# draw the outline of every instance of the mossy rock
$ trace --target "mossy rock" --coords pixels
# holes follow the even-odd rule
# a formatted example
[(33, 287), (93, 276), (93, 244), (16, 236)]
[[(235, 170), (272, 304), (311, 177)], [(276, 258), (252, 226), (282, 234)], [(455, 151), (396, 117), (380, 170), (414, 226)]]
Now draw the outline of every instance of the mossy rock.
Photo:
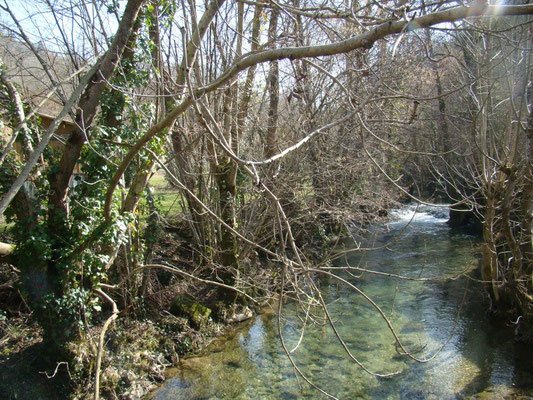
[(501, 385), (491, 386), (487, 388), (482, 392), (476, 394), (466, 398), (469, 400), (498, 400), (503, 399), (522, 400), (531, 399), (529, 393), (523, 391), (517, 388), (505, 385)]
[(212, 311), (211, 309), (195, 301), (193, 297), (187, 294), (179, 294), (174, 299), (171, 306), (171, 313), (177, 316), (187, 317), (192, 326), (198, 329), (205, 326), (208, 321)]

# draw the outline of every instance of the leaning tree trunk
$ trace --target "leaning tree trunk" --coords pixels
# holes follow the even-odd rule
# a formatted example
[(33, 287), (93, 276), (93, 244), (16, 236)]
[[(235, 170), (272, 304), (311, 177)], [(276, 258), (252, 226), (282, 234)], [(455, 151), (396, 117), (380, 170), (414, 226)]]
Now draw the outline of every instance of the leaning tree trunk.
[[(91, 126), (101, 101), (102, 94), (106, 88), (116, 68), (135, 29), (138, 14), (145, 0), (129, 0), (127, 4), (114, 39), (81, 97), (76, 115), (76, 127), (70, 134), (57, 167), (53, 169), (49, 176), (50, 186), (47, 227), (52, 241), (51, 255), (46, 268), (46, 287), (41, 296), (51, 295), (57, 299), (61, 298), (70, 288), (67, 281), (73, 276), (73, 265), (66, 265), (64, 260), (66, 253), (65, 244), (70, 245), (70, 235), (68, 199), (69, 185), (77, 162), (79, 161), (82, 149), (87, 140), (88, 130)], [(49, 305), (42, 313), (42, 323), (46, 340), (51, 343), (52, 347), (61, 346), (71, 337), (76, 334), (75, 322), (56, 318), (53, 308)], [(41, 275), (42, 271), (35, 271), (34, 263), (24, 265), (29, 274)], [(66, 276), (70, 277), (65, 281)]]

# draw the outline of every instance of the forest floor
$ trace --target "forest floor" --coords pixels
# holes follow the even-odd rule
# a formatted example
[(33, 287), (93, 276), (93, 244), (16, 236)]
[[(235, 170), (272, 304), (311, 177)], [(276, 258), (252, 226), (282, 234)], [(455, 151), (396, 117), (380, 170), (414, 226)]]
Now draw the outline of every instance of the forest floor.
[[(206, 289), (190, 281), (179, 279), (156, 298), (149, 299), (144, 309), (136, 315), (122, 313), (106, 334), (106, 343), (101, 372), (100, 399), (140, 399), (164, 381), (166, 368), (177, 364), (182, 356), (200, 351), (208, 345), (212, 339), (223, 334), (232, 324), (210, 320), (200, 326), (193, 326), (188, 319), (171, 313), (169, 301), (161, 308), (162, 297), (172, 298), (183, 292), (198, 298), (205, 296)], [(83, 399), (93, 398), (94, 382), (94, 371), (98, 339), (102, 325), (109, 312), (104, 311), (99, 323), (83, 332), (83, 339), (71, 345), (77, 357), (76, 362), (69, 367), (66, 363), (51, 365), (41, 358), (44, 351), (42, 340), (42, 332), (25, 305), (15, 280), (11, 279), (12, 285), (0, 291), (2, 309), (9, 305), (10, 310), (0, 313), (0, 399), (37, 399), (50, 400), (70, 398)], [(12, 275), (4, 263), (0, 268), (0, 275)]]

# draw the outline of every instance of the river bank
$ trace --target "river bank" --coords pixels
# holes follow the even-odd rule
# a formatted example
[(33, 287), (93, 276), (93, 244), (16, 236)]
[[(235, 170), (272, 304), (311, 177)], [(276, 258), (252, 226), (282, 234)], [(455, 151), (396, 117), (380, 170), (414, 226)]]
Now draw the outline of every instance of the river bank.
[[(192, 355), (206, 348), (213, 339), (224, 335), (246, 320), (264, 309), (264, 305), (275, 295), (267, 289), (271, 282), (266, 266), (260, 266), (262, 273), (253, 277), (260, 290), (256, 291), (256, 303), (246, 306), (226, 307), (217, 300), (217, 293), (210, 284), (205, 284), (191, 277), (187, 278), (164, 270), (156, 270), (157, 282), (165, 282), (153, 295), (146, 299), (143, 309), (122, 311), (115, 322), (107, 332), (100, 375), (100, 398), (141, 399), (165, 380), (167, 368), (177, 365), (183, 356)], [(82, 332), (79, 340), (69, 345), (76, 361), (69, 366), (66, 362), (52, 365), (46, 362), (46, 349), (42, 342), (42, 330), (32, 317), (19, 290), (20, 273), (6, 262), (0, 266), (0, 278), (6, 283), (0, 292), (3, 309), (0, 317), (0, 399), (37, 399), (50, 400), (70, 398), (77, 399), (93, 398), (93, 387), (99, 336), (103, 325), (111, 310), (105, 309), (91, 328)], [(154, 259), (163, 264), (183, 263), (190, 255), (180, 230), (170, 229), (160, 236), (156, 248)], [(192, 259), (186, 264), (190, 274), (194, 271), (201, 276), (202, 272)], [(263, 262), (257, 258), (245, 262)]]

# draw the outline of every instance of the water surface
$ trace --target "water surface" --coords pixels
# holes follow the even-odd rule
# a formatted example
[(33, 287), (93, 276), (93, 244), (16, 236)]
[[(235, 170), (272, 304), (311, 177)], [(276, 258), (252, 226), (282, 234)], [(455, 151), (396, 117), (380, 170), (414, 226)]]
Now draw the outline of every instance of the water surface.
[[(402, 355), (387, 325), (371, 305), (351, 289), (331, 279), (321, 282), (322, 291), (333, 319), (350, 352), (371, 371), (382, 374), (400, 371), (400, 375), (386, 379), (367, 374), (348, 357), (329, 326), (318, 324), (307, 324), (304, 339), (292, 355), (304, 374), (330, 394), (340, 399), (449, 399), (464, 398), (486, 390), (493, 399), (519, 392), (528, 399), (533, 392), (533, 354), (531, 349), (515, 341), (511, 329), (496, 325), (485, 312), (487, 304), (475, 272), (451, 281), (422, 282), (358, 273), (341, 275), (362, 290), (380, 306), (392, 323), (401, 340), (419, 358), (429, 357), (446, 344), (434, 359), (426, 363), (418, 363)], [(266, 314), (257, 317), (207, 350), (203, 356), (187, 359), (176, 369), (174, 378), (170, 379), (154, 394), (156, 400), (177, 399), (317, 399), (325, 397), (297, 377), (282, 348), (277, 332), (277, 316)], [(415, 216), (413, 206), (392, 213), (391, 222), (373, 229), (363, 244), (379, 246), (389, 243), (387, 248), (369, 252), (355, 253), (336, 265), (349, 265), (416, 278), (434, 278), (453, 277), (477, 263), (473, 250), (478, 242), (476, 238), (451, 229), (446, 225), (447, 209), (419, 208)], [(302, 324), (296, 316), (295, 305), (284, 306), (282, 330), (288, 348), (293, 349), (299, 341)]]

